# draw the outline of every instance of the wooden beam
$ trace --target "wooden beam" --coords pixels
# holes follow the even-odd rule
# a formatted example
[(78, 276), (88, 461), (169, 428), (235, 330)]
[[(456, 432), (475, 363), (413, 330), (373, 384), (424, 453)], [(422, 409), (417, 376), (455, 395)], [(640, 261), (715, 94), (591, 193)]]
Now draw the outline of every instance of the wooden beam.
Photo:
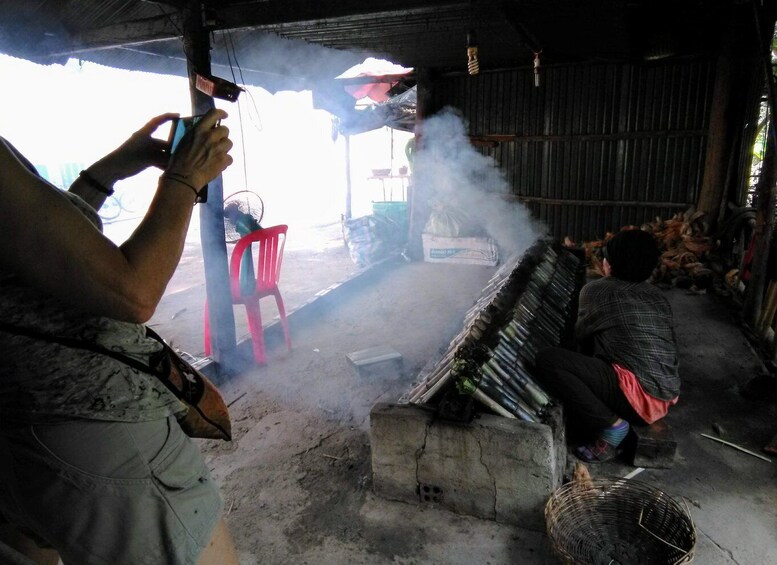
[[(210, 31), (252, 29), (304, 22), (324, 21), (366, 15), (382, 16), (393, 15), (405, 15), (410, 12), (464, 5), (469, 3), (464, 1), (406, 0), (382, 0), (373, 2), (352, 0), (325, 0), (313, 2), (306, 0), (270, 0), (257, 2), (246, 2), (235, 5), (227, 5), (212, 11), (212, 17), (207, 26)], [(165, 41), (182, 36), (185, 23), (182, 13), (177, 10), (154, 17), (128, 21), (81, 32), (74, 35), (71, 48), (45, 54), (45, 56), (58, 57), (103, 49)]]
[(527, 48), (534, 52), (538, 52), (542, 51), (542, 46), (533, 34), (528, 30), (523, 21), (523, 15), (518, 5), (514, 2), (505, 1), (500, 3), (499, 9), (503, 14), (505, 19), (527, 46)]
[(130, 46), (136, 46), (178, 38), (183, 35), (184, 20), (181, 14), (173, 13), (152, 18), (125, 22), (117, 24), (80, 32), (74, 35), (71, 48), (46, 55), (56, 57), (78, 54), (91, 51)]
[(705, 137), (709, 134), (707, 130), (662, 130), (656, 131), (623, 132), (604, 134), (578, 134), (556, 135), (532, 135), (498, 134), (469, 135), (469, 139), (473, 142), (488, 144), (494, 143), (513, 142), (525, 143), (530, 142), (553, 142), (558, 141), (563, 142), (578, 141), (582, 142), (597, 141), (614, 141), (638, 139), (694, 138)]
[[(209, 306), (212, 343), (212, 356), (217, 363), (228, 370), (236, 361), (237, 350), (235, 326), (228, 269), (228, 262), (223, 211), (223, 184), (221, 174), (207, 186), (207, 202), (199, 205), (202, 253), (204, 262), (207, 301)], [(194, 114), (203, 114), (215, 107), (213, 98), (196, 89), (196, 73), (210, 75), (210, 36), (201, 19), (198, 1), (193, 0), (190, 5), (185, 22), (184, 35), (184, 48), (187, 55), (191, 100)]]
[(415, 11), (441, 10), (450, 7), (470, 6), (470, 1), (442, 0), (320, 0), (316, 1), (304, 0), (269, 0), (265, 1), (238, 4), (221, 8), (217, 12), (216, 29), (242, 29), (283, 24), (341, 19), (357, 16), (372, 15), (376, 17), (391, 15), (402, 15)]
[(581, 206), (595, 207), (618, 206), (637, 206), (647, 208), (679, 208), (685, 210), (692, 206), (692, 203), (674, 202), (654, 202), (632, 201), (601, 200), (559, 199), (539, 197), (534, 197), (511, 195), (507, 195), (506, 199), (517, 201), (524, 203), (538, 203), (548, 205), (558, 205)]

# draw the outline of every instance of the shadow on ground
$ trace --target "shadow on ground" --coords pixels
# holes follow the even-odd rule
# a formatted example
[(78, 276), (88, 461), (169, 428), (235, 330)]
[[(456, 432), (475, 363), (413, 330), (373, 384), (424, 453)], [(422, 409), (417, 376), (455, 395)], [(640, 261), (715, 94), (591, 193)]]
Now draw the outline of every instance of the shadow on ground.
[[(466, 564), (557, 563), (544, 533), (453, 514), (430, 504), (411, 505), (379, 499), (371, 492), (369, 409), (378, 401), (393, 402), (408, 389), (427, 361), (442, 352), (461, 327), (463, 317), (493, 273), (494, 268), (396, 261), (358, 277), (295, 313), (290, 320), (294, 349), (288, 354), (281, 339), (269, 338), (269, 363), (228, 378), (222, 389), (231, 406), (235, 439), (231, 442), (200, 441), (210, 467), (223, 491), (225, 517), (233, 533), (243, 564), (274, 563)], [(777, 563), (777, 491), (774, 487), (777, 466), (700, 436), (713, 430), (713, 424), (725, 431), (727, 440), (757, 452), (776, 433), (777, 407), (774, 403), (745, 400), (738, 388), (764, 369), (743, 335), (731, 310), (719, 296), (688, 294), (676, 289), (665, 292), (673, 307), (681, 353), (682, 397), (668, 418), (679, 445), (673, 469), (646, 469), (636, 477), (686, 503), (697, 527), (696, 563)], [(201, 322), (194, 302), (169, 304), (159, 314), (159, 324), (191, 323), (190, 329), (169, 331), (196, 352)], [(402, 353), (403, 363), (359, 372), (346, 360), (347, 353), (384, 344)], [(625, 461), (590, 468), (594, 476), (623, 476), (635, 470)], [(298, 272), (311, 274), (319, 265), (312, 262)], [(178, 308), (188, 309), (168, 321)]]

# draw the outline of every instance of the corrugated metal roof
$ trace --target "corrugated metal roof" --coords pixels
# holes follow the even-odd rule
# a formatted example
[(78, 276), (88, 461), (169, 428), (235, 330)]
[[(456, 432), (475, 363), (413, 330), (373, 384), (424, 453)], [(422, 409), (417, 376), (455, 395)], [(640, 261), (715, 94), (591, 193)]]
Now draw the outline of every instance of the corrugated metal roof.
[[(544, 62), (591, 60), (623, 60), (694, 53), (715, 47), (721, 14), (738, 2), (734, 0), (493, 0), (321, 0), (314, 2), (300, 0), (226, 1), (207, 1), (214, 30), (233, 29), (236, 42), (247, 47), (267, 33), (351, 52), (353, 56), (379, 55), (406, 66), (442, 69), (463, 69), (466, 65), (466, 41), (468, 29), (476, 30), (482, 70), (518, 66), (530, 61), (533, 51), (541, 50)], [(66, 53), (122, 68), (167, 72), (179, 66), (174, 61), (182, 56), (181, 42), (182, 14), (176, 6), (186, 2), (154, 2), (139, 0), (84, 0), (56, 1), (0, 0), (3, 21), (0, 25), (0, 52), (43, 62), (59, 62)], [(133, 45), (132, 51), (104, 48)]]

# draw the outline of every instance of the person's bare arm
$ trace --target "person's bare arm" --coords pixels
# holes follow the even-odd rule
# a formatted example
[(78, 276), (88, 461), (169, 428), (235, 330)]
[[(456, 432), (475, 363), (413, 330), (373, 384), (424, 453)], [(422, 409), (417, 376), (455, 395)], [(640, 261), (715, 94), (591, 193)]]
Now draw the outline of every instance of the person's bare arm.
[[(116, 182), (133, 176), (150, 166), (154, 166), (163, 169), (167, 166), (169, 157), (165, 150), (167, 142), (152, 137), (155, 129), (179, 115), (174, 113), (168, 113), (156, 117), (152, 119), (136, 132), (118, 148), (88, 167), (86, 171), (92, 179), (101, 185), (106, 189), (111, 190)], [(97, 188), (87, 180), (79, 176), (71, 184), (69, 191), (79, 196), (96, 210), (100, 210), (108, 195)]]
[[(3, 202), (0, 208), (0, 270), (16, 274), (28, 284), (72, 305), (94, 314), (135, 322), (145, 322), (151, 317), (179, 261), (191, 215), (195, 196), (191, 188), (178, 181), (162, 177), (148, 212), (135, 232), (125, 243), (118, 247), (105, 237), (74, 208), (64, 196), (42, 186), (43, 182), (27, 170), (4, 145), (0, 143), (0, 192)], [(228, 153), (232, 145), (225, 126), (214, 127), (219, 119), (226, 117), (226, 112), (214, 109), (205, 116), (182, 142), (166, 171), (182, 176), (194, 187), (204, 186), (233, 162)]]

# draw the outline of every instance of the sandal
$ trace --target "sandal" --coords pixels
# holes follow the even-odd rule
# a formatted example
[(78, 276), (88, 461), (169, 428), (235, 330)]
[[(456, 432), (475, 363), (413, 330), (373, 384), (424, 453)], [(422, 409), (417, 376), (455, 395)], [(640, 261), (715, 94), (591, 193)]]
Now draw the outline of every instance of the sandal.
[(623, 450), (601, 439), (597, 439), (595, 443), (578, 447), (574, 452), (575, 456), (587, 463), (597, 463), (609, 461), (619, 456)]

